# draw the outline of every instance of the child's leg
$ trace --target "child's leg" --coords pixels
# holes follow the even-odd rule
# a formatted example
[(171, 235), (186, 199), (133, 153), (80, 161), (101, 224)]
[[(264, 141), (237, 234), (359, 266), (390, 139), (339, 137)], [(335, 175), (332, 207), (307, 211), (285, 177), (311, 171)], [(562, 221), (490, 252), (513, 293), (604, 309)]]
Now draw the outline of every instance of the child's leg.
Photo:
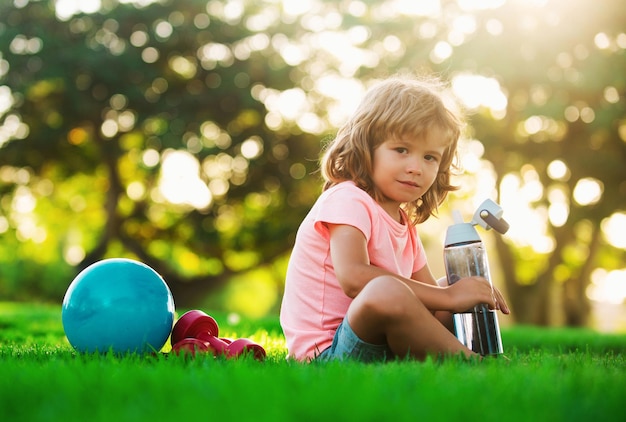
[(460, 343), (452, 333), (432, 314), (402, 281), (390, 276), (383, 276), (376, 278), (367, 284), (352, 302), (347, 314), (349, 323), (352, 329), (363, 341), (374, 344), (382, 344), (387, 343), (395, 355), (402, 358), (408, 355), (421, 360), (429, 354), (438, 355), (456, 355), (461, 353), (467, 356), (476, 355)]
[(447, 311), (437, 311), (433, 313), (433, 314), (438, 321), (445, 326), (447, 330), (454, 334), (454, 327), (453, 314)]

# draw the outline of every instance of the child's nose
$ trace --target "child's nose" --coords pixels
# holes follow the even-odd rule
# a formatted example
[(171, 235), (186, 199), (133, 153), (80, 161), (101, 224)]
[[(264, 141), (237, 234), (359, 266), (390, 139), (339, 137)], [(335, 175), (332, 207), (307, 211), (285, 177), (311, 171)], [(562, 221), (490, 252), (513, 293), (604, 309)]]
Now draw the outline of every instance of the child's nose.
[(422, 164), (420, 160), (416, 159), (411, 159), (413, 160), (410, 160), (407, 166), (407, 172), (413, 174), (421, 174), (422, 170)]

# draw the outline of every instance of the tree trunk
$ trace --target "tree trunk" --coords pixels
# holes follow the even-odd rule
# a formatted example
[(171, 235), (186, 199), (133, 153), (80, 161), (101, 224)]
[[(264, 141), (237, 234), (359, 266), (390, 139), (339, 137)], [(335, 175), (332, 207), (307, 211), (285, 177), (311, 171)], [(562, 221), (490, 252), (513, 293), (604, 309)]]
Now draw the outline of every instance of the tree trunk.
[(548, 307), (549, 301), (549, 281), (544, 277), (538, 277), (534, 284), (523, 285), (518, 282), (515, 270), (515, 261), (509, 245), (499, 236), (494, 236), (497, 253), (504, 278), (504, 284), (506, 288), (505, 294), (509, 305), (511, 309), (511, 315), (516, 323), (522, 324), (541, 325), (547, 325), (549, 322)]
[(587, 259), (584, 262), (577, 277), (572, 277), (564, 283), (562, 288), (565, 323), (568, 326), (580, 327), (588, 324), (591, 310), (588, 298), (586, 296), (586, 290), (590, 282), (591, 274), (594, 267), (595, 258), (600, 249), (601, 231), (598, 226), (594, 226), (590, 242), (588, 246), (589, 252)]
[(77, 266), (79, 271), (96, 262), (101, 259), (106, 253), (111, 240), (117, 238), (119, 234), (120, 220), (117, 210), (119, 198), (124, 189), (120, 178), (117, 160), (117, 155), (109, 149), (102, 145), (105, 141), (97, 137), (97, 142), (103, 161), (108, 173), (108, 179), (109, 183), (104, 208), (106, 214), (105, 221), (105, 225), (102, 230), (98, 243), (83, 259)]

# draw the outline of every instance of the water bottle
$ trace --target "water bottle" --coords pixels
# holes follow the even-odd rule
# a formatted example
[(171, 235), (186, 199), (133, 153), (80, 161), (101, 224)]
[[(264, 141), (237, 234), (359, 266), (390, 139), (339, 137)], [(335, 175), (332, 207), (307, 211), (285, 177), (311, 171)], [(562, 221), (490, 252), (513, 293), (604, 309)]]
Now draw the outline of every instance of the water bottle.
[[(453, 284), (462, 278), (474, 276), (484, 277), (491, 285), (491, 280), (486, 250), (473, 224), (463, 222), (459, 214), (455, 214), (455, 223), (449, 227), (446, 234), (444, 252), (444, 261), (448, 284)], [(464, 312), (453, 314), (454, 328), (457, 339), (471, 350), (483, 356), (490, 355), (497, 355), (503, 353), (503, 349), (497, 315), (495, 310), (490, 310), (487, 304), (480, 304)]]

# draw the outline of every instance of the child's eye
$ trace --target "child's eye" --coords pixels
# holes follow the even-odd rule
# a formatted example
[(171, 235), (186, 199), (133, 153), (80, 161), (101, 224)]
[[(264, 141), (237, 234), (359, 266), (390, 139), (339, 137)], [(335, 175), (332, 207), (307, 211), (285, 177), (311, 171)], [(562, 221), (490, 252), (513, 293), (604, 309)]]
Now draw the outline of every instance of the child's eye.
[(395, 151), (401, 154), (405, 154), (408, 153), (408, 149), (403, 147), (398, 147), (394, 149), (397, 150)]
[(436, 161), (434, 162), (438, 161), (438, 158), (436, 156), (432, 155), (426, 155), (425, 158), (427, 161)]

